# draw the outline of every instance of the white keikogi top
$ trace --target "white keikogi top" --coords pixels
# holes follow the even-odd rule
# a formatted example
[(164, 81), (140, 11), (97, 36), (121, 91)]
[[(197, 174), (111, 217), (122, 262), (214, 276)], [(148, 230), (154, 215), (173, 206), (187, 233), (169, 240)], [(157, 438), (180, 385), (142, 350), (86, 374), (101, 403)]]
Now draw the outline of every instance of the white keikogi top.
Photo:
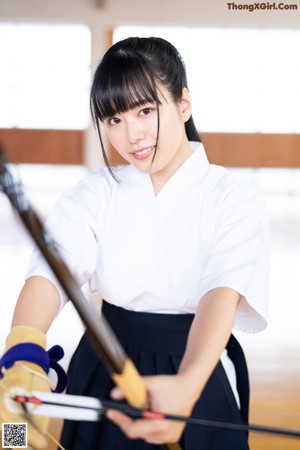
[[(89, 283), (91, 291), (97, 291), (108, 302), (131, 310), (164, 313), (195, 313), (198, 304), (204, 294), (214, 288), (224, 286), (234, 289), (244, 296), (236, 313), (235, 328), (250, 333), (262, 330), (266, 324), (269, 261), (268, 232), (265, 207), (261, 197), (253, 186), (239, 180), (226, 169), (209, 163), (202, 144), (192, 143), (194, 152), (155, 196), (150, 176), (129, 165), (114, 170), (119, 182), (115, 181), (106, 167), (88, 175), (74, 188), (64, 193), (48, 219), (47, 225), (69, 267), (80, 284)], [(61, 295), (62, 305), (67, 300), (59, 285), (39, 253), (34, 251), (26, 276), (41, 275), (53, 281)]]

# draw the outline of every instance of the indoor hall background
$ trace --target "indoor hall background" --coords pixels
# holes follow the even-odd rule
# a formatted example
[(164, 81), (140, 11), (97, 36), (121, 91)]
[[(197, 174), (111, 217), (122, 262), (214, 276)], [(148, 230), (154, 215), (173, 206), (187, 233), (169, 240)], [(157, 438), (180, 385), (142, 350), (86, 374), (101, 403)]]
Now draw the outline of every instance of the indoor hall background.
[[(252, 389), (251, 408), (251, 422), (264, 424), (300, 428), (300, 336), (299, 317), (300, 227), (300, 158), (299, 135), (271, 136), (256, 134), (246, 136), (211, 134), (204, 137), (215, 161), (222, 164), (239, 166), (239, 161), (221, 161), (220, 140), (229, 148), (240, 148), (240, 142), (248, 146), (251, 161), (247, 160), (241, 165), (256, 166), (256, 169), (235, 168), (239, 175), (258, 185), (265, 197), (269, 212), (271, 225), (272, 260), (269, 327), (265, 332), (250, 336), (237, 334), (245, 349), (249, 365)], [(154, 23), (211, 26), (223, 26), (300, 28), (300, 4), (297, 11), (286, 11), (280, 14), (270, 11), (248, 13), (244, 11), (230, 11), (223, 0), (194, 0), (176, 1), (176, 9), (172, 0), (146, 2), (133, 0), (61, 0), (41, 1), (0, 0), (0, 20), (15, 21), (83, 22), (89, 25), (92, 31), (92, 67), (97, 60), (112, 38), (107, 31), (122, 23)], [(0, 130), (13, 161), (25, 163), (31, 162), (35, 165), (23, 164), (19, 169), (29, 197), (44, 218), (60, 192), (77, 181), (88, 170), (92, 170), (102, 164), (97, 140), (91, 125), (86, 131), (60, 132), (51, 130)], [(6, 199), (0, 193), (0, 278), (1, 282), (0, 303), (0, 347), (2, 352), (5, 337), (9, 329), (11, 317), (16, 299), (23, 282), (23, 277), (31, 247), (31, 243), (12, 211)], [(66, 367), (71, 354), (83, 331), (82, 327), (69, 304), (53, 325), (49, 333), (49, 344), (61, 342), (67, 353), (64, 363)], [(251, 450), (300, 450), (300, 440), (253, 434), (251, 436)], [(280, 160), (276, 169), (260, 169), (261, 165), (274, 167), (274, 153)], [(51, 429), (58, 435), (60, 425), (59, 421), (52, 421)], [(67, 325), (73, 332), (72, 336), (64, 332)], [(40, 165), (36, 163), (54, 163), (58, 165)], [(93, 299), (97, 306), (99, 299)]]

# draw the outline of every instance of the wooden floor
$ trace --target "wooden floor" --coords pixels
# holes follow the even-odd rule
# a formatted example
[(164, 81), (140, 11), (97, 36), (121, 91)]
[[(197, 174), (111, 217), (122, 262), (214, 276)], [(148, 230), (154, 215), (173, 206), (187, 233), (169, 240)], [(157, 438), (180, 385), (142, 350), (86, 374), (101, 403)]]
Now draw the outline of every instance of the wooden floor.
[[(272, 264), (270, 290), (270, 304), (269, 325), (266, 331), (253, 335), (236, 334), (245, 351), (248, 362), (251, 384), (251, 406), (250, 423), (300, 430), (300, 288), (299, 284), (300, 266), (300, 185), (299, 192), (279, 192), (265, 195), (270, 214), (271, 229)], [(23, 278), (32, 244), (17, 220), (4, 196), (0, 192), (0, 271), (1, 275), (0, 354), (3, 350), (5, 338), (9, 331), (11, 318), (18, 293), (23, 283)], [(34, 173), (28, 173), (27, 169), (22, 173), (30, 187), (30, 196), (35, 206), (44, 217), (59, 193), (83, 175), (83, 171), (76, 169), (67, 174), (65, 166), (59, 179), (59, 169), (55, 167), (55, 174), (46, 175), (41, 167)], [(64, 347), (67, 355), (63, 362), (66, 368), (83, 330), (82, 325), (69, 304), (62, 312), (51, 328), (48, 334), (48, 346), (59, 343)], [(300, 439), (281, 437), (266, 434), (250, 433), (250, 450), (300, 450)], [(51, 420), (50, 432), (59, 439), (61, 420)], [(44, 184), (46, 179), (55, 181), (55, 188), (46, 188)], [(284, 176), (290, 183), (295, 173)], [(56, 449), (55, 443), (49, 443), (48, 450)], [(268, 186), (270, 180), (264, 178), (264, 187)], [(72, 336), (65, 332), (67, 326), (72, 332)], [(277, 189), (280, 178), (276, 177)]]
[[(251, 405), (251, 414), (250, 421), (254, 424), (261, 424), (274, 427), (295, 429), (300, 431), (300, 379), (299, 354), (297, 363), (291, 355), (279, 357), (276, 365), (274, 359), (270, 367), (261, 360), (259, 368), (252, 368), (251, 373), (251, 386), (252, 390)], [(250, 446), (251, 450), (300, 450), (300, 439), (283, 437), (258, 433), (250, 433)]]

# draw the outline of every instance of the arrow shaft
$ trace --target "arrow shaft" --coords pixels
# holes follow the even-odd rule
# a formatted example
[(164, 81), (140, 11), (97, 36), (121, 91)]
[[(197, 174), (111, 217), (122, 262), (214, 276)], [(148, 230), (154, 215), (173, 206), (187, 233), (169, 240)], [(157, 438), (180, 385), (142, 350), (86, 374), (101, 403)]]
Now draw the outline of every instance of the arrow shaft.
[[(296, 430), (252, 424), (246, 424), (242, 422), (233, 422), (214, 419), (209, 419), (192, 416), (188, 417), (184, 416), (167, 414), (135, 408), (123, 403), (97, 399), (98, 398), (71, 395), (53, 394), (38, 392), (34, 392), (34, 397), (16, 397), (15, 401), (32, 403), (38, 406), (31, 412), (38, 415), (47, 415), (52, 412), (55, 417), (61, 417), (62, 412), (73, 414), (72, 418), (77, 415), (78, 419), (73, 420), (100, 420), (103, 415), (110, 409), (115, 409), (121, 411), (133, 418), (143, 418), (151, 420), (168, 420), (184, 422), (189, 424), (208, 427), (227, 429), (239, 431), (250, 431), (284, 436), (289, 437), (300, 438), (300, 431)], [(77, 403), (80, 399), (83, 403)], [(54, 407), (59, 411), (55, 412)]]

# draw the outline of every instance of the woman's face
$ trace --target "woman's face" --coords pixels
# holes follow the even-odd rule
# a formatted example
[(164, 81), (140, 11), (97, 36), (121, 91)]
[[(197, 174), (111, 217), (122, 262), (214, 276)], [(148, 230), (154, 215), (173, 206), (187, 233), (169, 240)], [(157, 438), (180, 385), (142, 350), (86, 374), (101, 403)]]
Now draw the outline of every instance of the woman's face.
[(160, 103), (159, 107), (160, 125), (157, 152), (153, 162), (153, 159), (157, 137), (158, 121), (158, 113), (156, 103), (151, 103), (131, 109), (123, 113), (118, 114), (105, 120), (105, 127), (109, 141), (119, 154), (131, 164), (141, 171), (150, 174), (152, 180), (159, 179), (166, 181), (178, 168), (192, 152), (186, 135), (184, 123), (190, 118), (191, 112), (191, 105), (188, 91), (184, 87), (182, 98), (178, 103), (175, 103), (167, 89), (163, 87), (159, 86), (159, 97)]

